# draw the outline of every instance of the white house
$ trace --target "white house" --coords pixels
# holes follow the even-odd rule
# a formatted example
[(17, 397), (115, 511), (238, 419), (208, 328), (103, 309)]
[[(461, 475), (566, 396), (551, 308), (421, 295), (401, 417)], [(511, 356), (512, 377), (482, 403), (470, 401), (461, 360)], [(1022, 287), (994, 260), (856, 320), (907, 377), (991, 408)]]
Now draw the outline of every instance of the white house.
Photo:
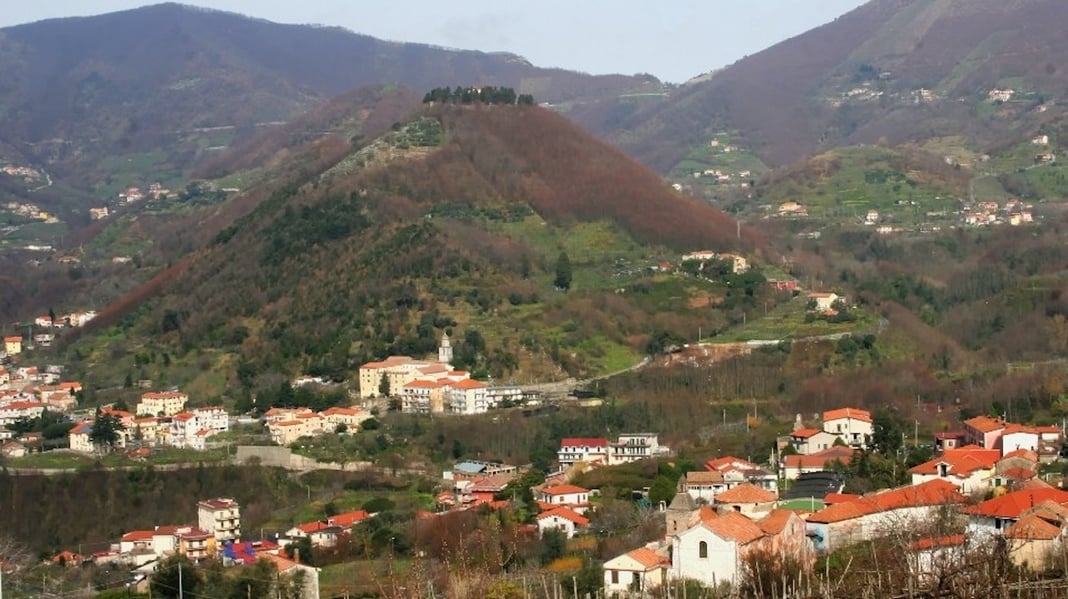
[(564, 484), (544, 488), (537, 494), (537, 500), (553, 506), (567, 506), (580, 512), (584, 511), (589, 502), (589, 490), (575, 485)]
[(643, 595), (655, 593), (656, 589), (664, 585), (670, 563), (667, 559), (651, 549), (643, 547), (606, 561), (603, 566), (604, 578), (604, 595), (610, 597), (614, 594), (626, 595), (632, 593)]
[(487, 412), (489, 408), (487, 397), (488, 384), (471, 379), (465, 379), (458, 381), (447, 383), (448, 405), (451, 412), (459, 414), (478, 414)]
[(975, 446), (967, 446), (962, 448), (946, 450), (942, 455), (910, 469), (913, 484), (917, 485), (935, 479), (945, 480), (958, 486), (962, 493), (969, 494), (978, 491), (988, 491), (995, 473), (995, 467), (1001, 456), (999, 450), (979, 448)]
[(848, 407), (823, 412), (823, 430), (842, 439), (848, 446), (860, 449), (866, 449), (870, 445), (874, 429), (873, 419), (870, 412), (861, 409)]
[(823, 312), (832, 309), (834, 303), (840, 299), (838, 295), (832, 292), (813, 292), (808, 294), (809, 300), (815, 302), (815, 311)]
[(563, 438), (558, 453), (558, 461), (561, 467), (566, 467), (580, 461), (591, 463), (597, 462), (606, 463), (608, 458), (608, 443), (606, 438)]
[(142, 395), (141, 399), (136, 408), (136, 415), (153, 416), (161, 415), (170, 416), (176, 415), (183, 411), (188, 400), (188, 395), (180, 392), (149, 392)]
[(790, 443), (799, 455), (811, 455), (827, 449), (831, 448), (838, 437), (831, 433), (820, 429), (805, 428), (794, 430), (790, 435)]
[(537, 517), (537, 522), (539, 530), (539, 534), (544, 534), (547, 529), (558, 529), (564, 532), (568, 538), (572, 538), (581, 529), (586, 528), (589, 524), (589, 520), (580, 514), (566, 507), (561, 506), (541, 513)]
[(215, 535), (216, 540), (221, 542), (237, 540), (240, 536), (240, 504), (232, 498), (225, 498), (221, 497), (198, 502), (198, 527)]
[(672, 579), (692, 579), (714, 588), (725, 582), (733, 584), (741, 579), (744, 556), (754, 542), (765, 535), (757, 524), (744, 515), (733, 512), (705, 520), (672, 538), (672, 554), (671, 575)]
[(631, 433), (620, 435), (616, 443), (609, 443), (608, 464), (613, 465), (631, 462), (661, 455), (670, 451), (666, 447), (659, 445), (657, 433)]

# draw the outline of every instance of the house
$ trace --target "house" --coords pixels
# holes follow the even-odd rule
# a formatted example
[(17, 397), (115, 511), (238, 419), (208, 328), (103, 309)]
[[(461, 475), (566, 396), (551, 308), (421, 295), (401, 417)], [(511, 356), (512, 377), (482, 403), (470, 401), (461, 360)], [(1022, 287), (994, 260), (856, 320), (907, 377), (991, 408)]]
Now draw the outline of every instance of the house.
[(745, 515), (733, 512), (705, 520), (672, 538), (671, 578), (676, 579), (693, 579), (713, 588), (724, 582), (734, 584), (741, 579), (746, 555), (755, 548), (755, 542), (763, 537), (764, 533), (758, 525)]
[(37, 401), (13, 401), (8, 403), (0, 405), (0, 425), (10, 425), (21, 419), (31, 419), (38, 418), (43, 412), (46, 406), (42, 403)]
[(198, 502), (197, 506), (198, 512), (198, 527), (212, 533), (217, 541), (223, 542), (234, 541), (240, 538), (240, 504), (232, 498), (219, 497)]
[(81, 565), (86, 560), (82, 555), (69, 551), (62, 551), (51, 558), (50, 563), (67, 567), (76, 567)]
[(27, 448), (21, 442), (11, 440), (4, 443), (0, 448), (0, 455), (7, 458), (19, 458), (24, 457), (27, 453)]
[(108, 207), (104, 206), (105, 207), (94, 207), (89, 209), (89, 213), (91, 220), (100, 220), (109, 217), (109, 211)]
[(341, 527), (347, 530), (358, 524), (371, 518), (371, 514), (364, 510), (355, 510), (328, 517), (326, 521), (328, 524)]
[(1003, 456), (1018, 450), (1027, 450), (1038, 453), (1040, 457), (1045, 456), (1056, 457), (1062, 447), (1062, 437), (1060, 428), (1056, 426), (1028, 426), (1009, 422), (1002, 431), (1000, 443)]
[(628, 434), (621, 434), (616, 442), (608, 444), (609, 451), (608, 456), (608, 465), (614, 465), (631, 462), (658, 456), (668, 452), (669, 448), (659, 445), (657, 433), (632, 433)]
[(544, 535), (545, 531), (551, 529), (558, 529), (565, 533), (566, 537), (570, 539), (574, 537), (576, 533), (586, 528), (589, 524), (589, 520), (582, 515), (571, 509), (561, 506), (543, 512), (537, 516), (537, 523), (540, 535)]
[(301, 586), (299, 596), (303, 599), (320, 599), (320, 588), (319, 569), (302, 564), (297, 560), (293, 560), (271, 553), (261, 553), (260, 557), (272, 563), (279, 572), (279, 582), (283, 579), (293, 579), (297, 574), (301, 574)]
[(1049, 145), (1049, 135), (1041, 134), (1036, 136), (1031, 139), (1031, 143), (1034, 145)]
[(799, 282), (796, 280), (772, 279), (768, 279), (767, 284), (773, 289), (781, 291), (795, 291), (799, 289)]
[(1000, 459), (995, 465), (994, 487), (1008, 486), (1012, 491), (1021, 488), (1026, 482), (1035, 478), (1038, 474), (1040, 459), (1038, 454), (1032, 451), (1022, 449), (1011, 452)]
[(174, 391), (172, 392), (149, 392), (142, 395), (135, 411), (137, 415), (150, 416), (175, 416), (183, 411), (188, 400), (188, 396), (184, 393)]
[(615, 594), (628, 595), (634, 593), (644, 596), (655, 593), (658, 588), (666, 584), (670, 560), (649, 548), (643, 547), (628, 552), (607, 561), (603, 564), (604, 578), (604, 595), (609, 597)]
[(328, 430), (332, 431), (343, 425), (349, 430), (357, 430), (363, 421), (371, 418), (370, 412), (357, 408), (334, 406), (320, 412), (324, 427)]
[(977, 446), (966, 446), (958, 449), (947, 450), (937, 457), (914, 467), (909, 470), (914, 485), (937, 479), (948, 481), (958, 486), (963, 494), (989, 491), (995, 471), (995, 465), (1001, 457), (999, 450), (981, 448)]
[(807, 515), (806, 527), (818, 551), (832, 551), (850, 545), (875, 538), (896, 527), (935, 518), (944, 507), (962, 504), (966, 500), (954, 484), (944, 480), (930, 480), (917, 485), (881, 491), (850, 500), (844, 500)]
[(840, 299), (836, 293), (830, 292), (810, 292), (807, 297), (814, 307), (814, 311), (822, 313), (832, 309), (834, 303)]
[(276, 543), (269, 540), (251, 541), (235, 543), (229, 543), (224, 545), (222, 553), (224, 565), (253, 565), (263, 556), (268, 554), (277, 555), (281, 547)]
[(693, 500), (711, 504), (715, 497), (716, 493), (727, 489), (722, 473), (715, 471), (696, 471), (692, 472), (687, 472), (683, 481), (683, 492), (690, 496)]
[(964, 421), (962, 425), (965, 434), (965, 438), (968, 443), (991, 449), (999, 447), (1000, 438), (1007, 424), (1002, 418), (992, 418), (985, 416), (978, 416)]
[(781, 216), (807, 216), (807, 208), (803, 205), (795, 201), (787, 201), (780, 204), (778, 208), (778, 214)]
[(797, 480), (802, 474), (820, 472), (830, 470), (835, 462), (840, 462), (847, 465), (856, 451), (850, 447), (839, 445), (808, 455), (789, 455), (783, 456), (781, 465), (783, 477), (787, 480)]
[(1006, 529), (1021, 518), (1026, 511), (1046, 501), (1062, 504), (1068, 502), (1068, 491), (1057, 489), (1038, 481), (1032, 481), (1019, 490), (1005, 494), (966, 508), (961, 511), (968, 517), (966, 532), (971, 537), (982, 537), (1003, 534)]
[(1019, 520), (1004, 529), (1004, 536), (1008, 544), (1010, 558), (1015, 565), (1039, 571), (1049, 568), (1056, 556), (1060, 555), (1060, 542), (1064, 537), (1064, 524), (1068, 516), (1068, 508), (1051, 501), (1047, 501), (1022, 514)]
[(10, 356), (17, 355), (22, 352), (22, 336), (7, 336), (3, 338), (5, 352)]
[[(450, 363), (453, 353), (448, 334), (443, 333), (438, 350), (438, 362), (413, 359), (407, 356), (390, 356), (381, 361), (364, 363), (358, 370), (359, 382), (359, 393), (361, 398), (367, 399), (380, 396), (383, 378), (388, 386), (389, 395), (399, 395), (399, 391), (406, 385), (415, 380), (436, 380), (441, 376), (451, 371)], [(469, 378), (466, 373), (459, 373), (464, 378)]]
[(870, 412), (861, 409), (848, 407), (823, 412), (823, 430), (840, 438), (845, 443), (851, 447), (862, 450), (867, 449), (870, 444), (874, 430), (873, 420)]
[(420, 379), (412, 381), (402, 386), (399, 393), (401, 400), (402, 411), (408, 413), (427, 414), (444, 412), (446, 387), (446, 383), (438, 381), (424, 380)]
[(288, 530), (281, 542), (283, 546), (287, 545), (295, 539), (307, 538), (313, 547), (322, 547), (327, 548), (336, 546), (340, 537), (350, 532), (346, 528), (321, 521), (315, 521), (298, 525)]
[(484, 413), (488, 411), (487, 393), (488, 385), (482, 382), (470, 379), (446, 383), (449, 411), (454, 413), (467, 415)]
[(578, 462), (597, 463), (606, 463), (608, 459), (608, 441), (604, 438), (562, 438), (558, 453), (558, 461), (561, 467), (565, 468)]
[(140, 550), (150, 552), (154, 554), (153, 543), (154, 530), (135, 530), (124, 534), (120, 539), (119, 547), (119, 551), (124, 554), (128, 554)]
[(193, 561), (199, 561), (214, 557), (217, 552), (217, 541), (212, 533), (195, 527), (182, 527), (174, 535), (177, 542), (177, 553), (184, 555)]
[(967, 434), (963, 430), (959, 431), (938, 432), (934, 434), (934, 447), (936, 452), (940, 453), (947, 450), (958, 448), (966, 444)]
[(575, 485), (564, 484), (544, 488), (539, 491), (536, 497), (538, 501), (551, 506), (567, 506), (581, 513), (585, 510), (589, 502), (589, 490)]
[(773, 491), (777, 491), (777, 475), (751, 462), (732, 456), (725, 457), (709, 460), (705, 465), (705, 470), (719, 472), (723, 477), (726, 489), (745, 483), (751, 483), (759, 487)]
[(834, 444), (838, 436), (823, 430), (810, 428), (801, 428), (790, 433), (790, 443), (797, 453), (803, 455), (810, 455), (831, 448)]
[(68, 433), (69, 441), (69, 446), (71, 451), (90, 454), (94, 452), (95, 448), (90, 438), (92, 430), (92, 422), (83, 422), (74, 426)]
[(730, 511), (739, 512), (748, 516), (762, 516), (772, 510), (778, 498), (778, 494), (749, 483), (743, 483), (717, 494), (714, 499), (716, 507), (722, 511)]

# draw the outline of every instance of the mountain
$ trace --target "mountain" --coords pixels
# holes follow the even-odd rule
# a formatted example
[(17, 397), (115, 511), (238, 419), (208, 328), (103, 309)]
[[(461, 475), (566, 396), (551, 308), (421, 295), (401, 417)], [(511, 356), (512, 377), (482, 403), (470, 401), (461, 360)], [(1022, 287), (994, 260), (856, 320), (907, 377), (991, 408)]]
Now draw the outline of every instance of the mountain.
[[(838, 19), (741, 60), (723, 70), (698, 78), (672, 92), (667, 100), (627, 115), (607, 137), (646, 164), (666, 173), (721, 132), (731, 132), (738, 147), (750, 150), (768, 166), (782, 166), (819, 151), (839, 146), (882, 141), (897, 144), (954, 136), (975, 151), (1030, 132), (1065, 113), (1064, 101), (1068, 82), (1068, 41), (1061, 26), (1068, 17), (1068, 4), (1053, 0), (873, 0)], [(1012, 90), (999, 95), (992, 90)]]
[[(234, 391), (236, 365), (243, 385), (253, 386), (269, 375), (309, 372), (341, 377), (359, 363), (391, 353), (421, 356), (434, 350), (441, 331), (454, 328), (459, 365), (502, 379), (603, 373), (635, 364), (651, 340), (684, 339), (701, 325), (708, 334), (745, 319), (744, 312), (768, 297), (758, 272), (716, 282), (658, 273), (659, 265), (693, 249), (741, 250), (758, 261), (765, 250), (761, 240), (716, 209), (673, 191), (660, 177), (547, 109), (521, 106), (431, 106), (378, 138), (354, 145), (344, 136), (320, 141), (316, 159), (300, 152), (288, 162), (299, 165), (256, 193), (255, 209), (220, 231), (214, 241), (99, 315), (94, 328), (118, 326), (122, 334), (88, 335), (74, 346), (90, 376), (102, 383), (119, 382), (128, 374), (178, 382), (210, 395), (221, 393), (220, 376)], [(101, 359), (122, 354), (121, 346), (142, 356), (168, 354), (166, 369), (156, 360)], [(571, 290), (557, 289), (563, 268)]]
[(537, 68), (516, 55), (444, 49), (425, 45), (387, 42), (339, 28), (279, 24), (234, 14), (174, 4), (163, 4), (91, 17), (50, 20), (0, 29), (0, 150), (7, 146), (19, 149), (21, 156), (0, 156), (9, 161), (27, 160), (44, 167), (84, 195), (108, 198), (123, 185), (153, 176), (167, 184), (179, 179), (190, 162), (246, 136), (250, 130), (286, 121), (334, 95), (359, 86), (396, 83), (421, 91), (444, 85), (505, 85), (536, 96), (538, 100), (569, 105), (609, 97), (634, 89), (659, 89), (660, 83), (650, 76), (594, 76), (561, 70)]

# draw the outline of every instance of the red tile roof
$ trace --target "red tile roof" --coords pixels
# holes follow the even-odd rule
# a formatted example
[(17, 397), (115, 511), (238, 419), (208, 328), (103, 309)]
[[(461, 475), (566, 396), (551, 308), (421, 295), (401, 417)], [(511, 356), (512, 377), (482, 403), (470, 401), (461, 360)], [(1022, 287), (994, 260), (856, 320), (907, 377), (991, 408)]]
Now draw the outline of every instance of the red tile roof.
[(121, 537), (121, 541), (126, 542), (151, 541), (155, 531), (141, 530), (135, 530), (125, 534)]
[(937, 537), (929, 537), (920, 539), (912, 544), (912, 549), (917, 550), (923, 550), (946, 547), (958, 546), (963, 545), (966, 541), (966, 536), (962, 534)]
[(1046, 500), (1050, 500), (1056, 503), (1063, 503), (1068, 502), (1068, 491), (1064, 491), (1047, 486), (1043, 488), (1026, 488), (997, 497), (966, 508), (962, 511), (966, 514), (991, 518), (1016, 519), (1025, 511)]
[(851, 459), (854, 452), (852, 448), (844, 446), (836, 446), (808, 455), (788, 455), (784, 457), (784, 465), (788, 468), (821, 468), (825, 469), (827, 465), (835, 461), (839, 461), (843, 463), (848, 463)]
[(1026, 540), (1051, 540), (1057, 538), (1061, 531), (1061, 528), (1043, 519), (1036, 515), (1032, 514), (1024, 517), (1004, 530), (1004, 535), (1006, 538)]
[(451, 387), (462, 390), (479, 389), (488, 387), (488, 384), (472, 379), (465, 379), (457, 382), (449, 383)]
[(362, 509), (353, 511), (337, 514), (329, 518), (328, 521), (331, 524), (348, 528), (371, 517), (370, 514)]
[(1000, 452), (995, 449), (983, 449), (970, 446), (965, 448), (947, 450), (940, 456), (910, 469), (909, 473), (934, 475), (938, 474), (940, 465), (944, 464), (948, 466), (948, 474), (965, 477), (979, 470), (991, 470), (1000, 459)]
[(765, 536), (764, 532), (754, 521), (742, 514), (735, 512), (730, 512), (713, 519), (705, 521), (701, 524), (722, 539), (732, 540), (744, 545)]
[(791, 437), (802, 438), (808, 438), (820, 433), (823, 430), (819, 429), (809, 429), (805, 428), (794, 430), (790, 435)]
[(706, 470), (713, 471), (720, 471), (729, 467), (735, 464), (739, 464), (746, 468), (753, 469), (760, 468), (756, 464), (733, 456), (726, 456), (708, 461), (705, 464)]
[(782, 509), (775, 509), (757, 523), (761, 530), (768, 535), (776, 535), (781, 532), (795, 515), (793, 511)]
[(581, 527), (585, 527), (589, 524), (589, 520), (580, 514), (566, 507), (561, 506), (548, 511), (543, 512), (536, 517), (539, 520), (555, 517), (559, 517), (568, 520)]
[(1004, 455), (1002, 459), (1004, 460), (1012, 458), (1022, 458), (1037, 464), (1039, 460), (1038, 454), (1033, 451), (1026, 449), (1017, 449)]
[(561, 442), (561, 447), (607, 447), (607, 439), (603, 438), (563, 438)]
[(549, 487), (542, 489), (542, 493), (553, 496), (569, 494), (584, 493), (589, 493), (588, 489), (573, 485), (563, 484), (565, 485), (560, 485)]
[(772, 502), (777, 499), (777, 494), (759, 487), (750, 483), (744, 483), (722, 492), (716, 494), (714, 499), (715, 503), (761, 503)]
[(861, 499), (861, 495), (841, 493), (828, 493), (823, 500), (824, 504), (829, 505), (833, 505), (839, 503), (854, 501)]
[(962, 503), (966, 500), (959, 492), (956, 485), (941, 479), (935, 479), (917, 485), (902, 487), (864, 496), (856, 500), (839, 503), (829, 506), (810, 515), (807, 520), (810, 522), (831, 523), (857, 518), (868, 514), (909, 507), (933, 506), (954, 503)]
[(823, 417), (824, 422), (838, 419), (849, 418), (871, 423), (873, 422), (870, 411), (861, 409), (847, 407), (824, 412)]
[(643, 566), (648, 570), (656, 568), (663, 564), (666, 560), (654, 551), (648, 548), (642, 547), (629, 552), (625, 555), (629, 557)]
[(964, 425), (969, 427), (982, 433), (987, 433), (996, 431), (1005, 427), (1005, 421), (1000, 418), (996, 419), (985, 416), (978, 416), (962, 422)]

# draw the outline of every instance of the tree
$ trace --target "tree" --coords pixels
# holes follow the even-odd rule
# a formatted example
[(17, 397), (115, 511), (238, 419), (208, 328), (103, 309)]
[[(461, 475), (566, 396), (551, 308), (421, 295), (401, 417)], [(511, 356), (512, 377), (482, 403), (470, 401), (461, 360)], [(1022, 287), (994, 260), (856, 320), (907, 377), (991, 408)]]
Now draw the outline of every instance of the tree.
[(117, 417), (109, 413), (103, 413), (98, 410), (96, 417), (89, 435), (89, 439), (95, 447), (109, 451), (115, 447), (119, 440), (121, 432), (126, 428)]
[(152, 597), (165, 599), (178, 598), (180, 588), (183, 595), (188, 597), (195, 596), (201, 582), (200, 575), (196, 567), (186, 556), (179, 554), (165, 560), (159, 565), (150, 582), (150, 592)]
[(380, 379), (378, 389), (380, 397), (390, 397), (390, 384), (388, 376), (386, 373), (383, 373)]
[(662, 502), (670, 502), (676, 493), (676, 484), (668, 477), (660, 474), (653, 482), (649, 491), (649, 499), (653, 506), (657, 506)]
[(878, 410), (873, 415), (873, 426), (872, 445), (875, 450), (885, 455), (891, 455), (902, 446), (902, 433), (901, 424), (892, 414), (885, 410)]
[(570, 289), (572, 282), (572, 266), (569, 257), (565, 251), (561, 251), (556, 262), (554, 284), (556, 288), (566, 291)]

